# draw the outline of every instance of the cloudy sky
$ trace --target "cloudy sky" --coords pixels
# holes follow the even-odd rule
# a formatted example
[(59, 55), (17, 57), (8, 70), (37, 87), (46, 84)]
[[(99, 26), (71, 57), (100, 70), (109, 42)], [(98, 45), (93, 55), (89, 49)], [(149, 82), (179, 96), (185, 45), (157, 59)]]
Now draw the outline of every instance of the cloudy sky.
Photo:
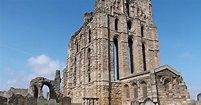
[[(30, 80), (39, 76), (43, 76), (53, 80), (56, 69), (62, 70), (65, 66), (67, 54), (67, 47), (70, 37), (80, 28), (83, 23), (83, 17), (84, 13), (93, 11), (94, 0), (0, 0), (0, 90), (7, 90), (11, 87), (24, 88), (28, 88)], [(201, 12), (201, 0), (152, 0), (153, 10), (154, 22), (158, 28), (161, 61), (161, 65), (167, 64), (176, 70), (181, 73), (188, 87), (192, 99), (195, 99), (198, 92), (201, 92), (201, 84), (200, 80), (201, 68)]]

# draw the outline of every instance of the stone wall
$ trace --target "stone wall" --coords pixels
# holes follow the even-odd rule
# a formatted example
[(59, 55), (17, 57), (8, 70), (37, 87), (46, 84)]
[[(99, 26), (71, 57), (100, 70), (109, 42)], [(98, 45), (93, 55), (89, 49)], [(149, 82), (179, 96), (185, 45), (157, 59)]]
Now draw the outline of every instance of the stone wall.
[(26, 96), (28, 93), (28, 89), (23, 89), (11, 87), (8, 91), (0, 91), (0, 96), (8, 98), (13, 96), (14, 95), (21, 94), (19, 95)]

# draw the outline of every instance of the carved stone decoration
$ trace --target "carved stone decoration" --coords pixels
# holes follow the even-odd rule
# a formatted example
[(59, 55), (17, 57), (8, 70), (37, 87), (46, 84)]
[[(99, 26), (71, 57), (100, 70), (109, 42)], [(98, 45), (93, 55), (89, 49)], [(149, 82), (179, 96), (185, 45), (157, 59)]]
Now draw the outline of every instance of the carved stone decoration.
[(120, 8), (120, 4), (121, 0), (113, 0), (112, 3), (114, 6), (113, 5), (114, 9), (119, 9)]
[[(183, 100), (187, 100), (184, 98), (189, 98), (189, 94), (187, 90), (186, 86), (182, 78), (179, 73), (175, 71), (171, 68), (166, 68), (161, 70), (156, 73), (156, 79), (158, 84), (157, 88), (159, 89), (157, 90), (165, 90), (160, 92), (159, 91), (159, 95), (161, 99), (170, 100), (175, 98)], [(168, 105), (169, 101), (165, 101), (167, 102), (162, 102), (165, 103)]]
[(145, 13), (141, 7), (138, 7), (137, 12), (139, 18), (142, 19), (147, 19), (147, 17)]

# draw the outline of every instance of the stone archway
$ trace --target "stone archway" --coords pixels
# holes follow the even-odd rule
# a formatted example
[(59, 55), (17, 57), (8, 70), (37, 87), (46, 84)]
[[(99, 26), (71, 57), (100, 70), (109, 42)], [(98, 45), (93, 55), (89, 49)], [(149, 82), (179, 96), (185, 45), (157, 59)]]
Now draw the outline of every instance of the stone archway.
[(38, 77), (34, 79), (31, 80), (29, 90), (29, 94), (33, 96), (38, 99), (43, 98), (44, 98), (43, 96), (43, 92), (42, 90), (44, 85), (46, 85), (49, 89), (49, 95), (50, 93), (49, 99), (56, 99), (58, 103), (59, 99), (58, 98), (60, 95), (60, 81), (61, 83), (60, 72), (58, 71), (57, 70), (56, 75), (54, 80), (50, 80), (46, 78), (42, 77)]
[(151, 99), (149, 98), (148, 98), (144, 101), (144, 105), (155, 105)]
[(33, 96), (36, 98), (38, 98), (38, 89), (36, 85), (33, 86), (33, 92), (34, 90)]

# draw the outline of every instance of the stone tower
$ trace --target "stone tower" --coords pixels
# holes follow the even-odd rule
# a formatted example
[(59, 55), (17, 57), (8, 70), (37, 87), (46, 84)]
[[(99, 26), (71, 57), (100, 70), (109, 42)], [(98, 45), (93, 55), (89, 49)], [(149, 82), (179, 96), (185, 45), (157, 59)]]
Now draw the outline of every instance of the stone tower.
[[(68, 54), (66, 67), (63, 72), (63, 94), (72, 98), (72, 102), (77, 103), (82, 103), (85, 105), (89, 105), (93, 103), (96, 105), (127, 105), (139, 103), (139, 104), (149, 102), (149, 101), (155, 104), (168, 105), (169, 100), (176, 99), (171, 103), (185, 102), (190, 98), (184, 82), (179, 73), (168, 66), (160, 66), (160, 62), (158, 40), (157, 30), (153, 23), (152, 14), (152, 9), (151, 0), (96, 0), (95, 3), (94, 12), (89, 13), (85, 13), (83, 26), (72, 36), (68, 46)], [(178, 92), (184, 92), (181, 94), (174, 95)]]

